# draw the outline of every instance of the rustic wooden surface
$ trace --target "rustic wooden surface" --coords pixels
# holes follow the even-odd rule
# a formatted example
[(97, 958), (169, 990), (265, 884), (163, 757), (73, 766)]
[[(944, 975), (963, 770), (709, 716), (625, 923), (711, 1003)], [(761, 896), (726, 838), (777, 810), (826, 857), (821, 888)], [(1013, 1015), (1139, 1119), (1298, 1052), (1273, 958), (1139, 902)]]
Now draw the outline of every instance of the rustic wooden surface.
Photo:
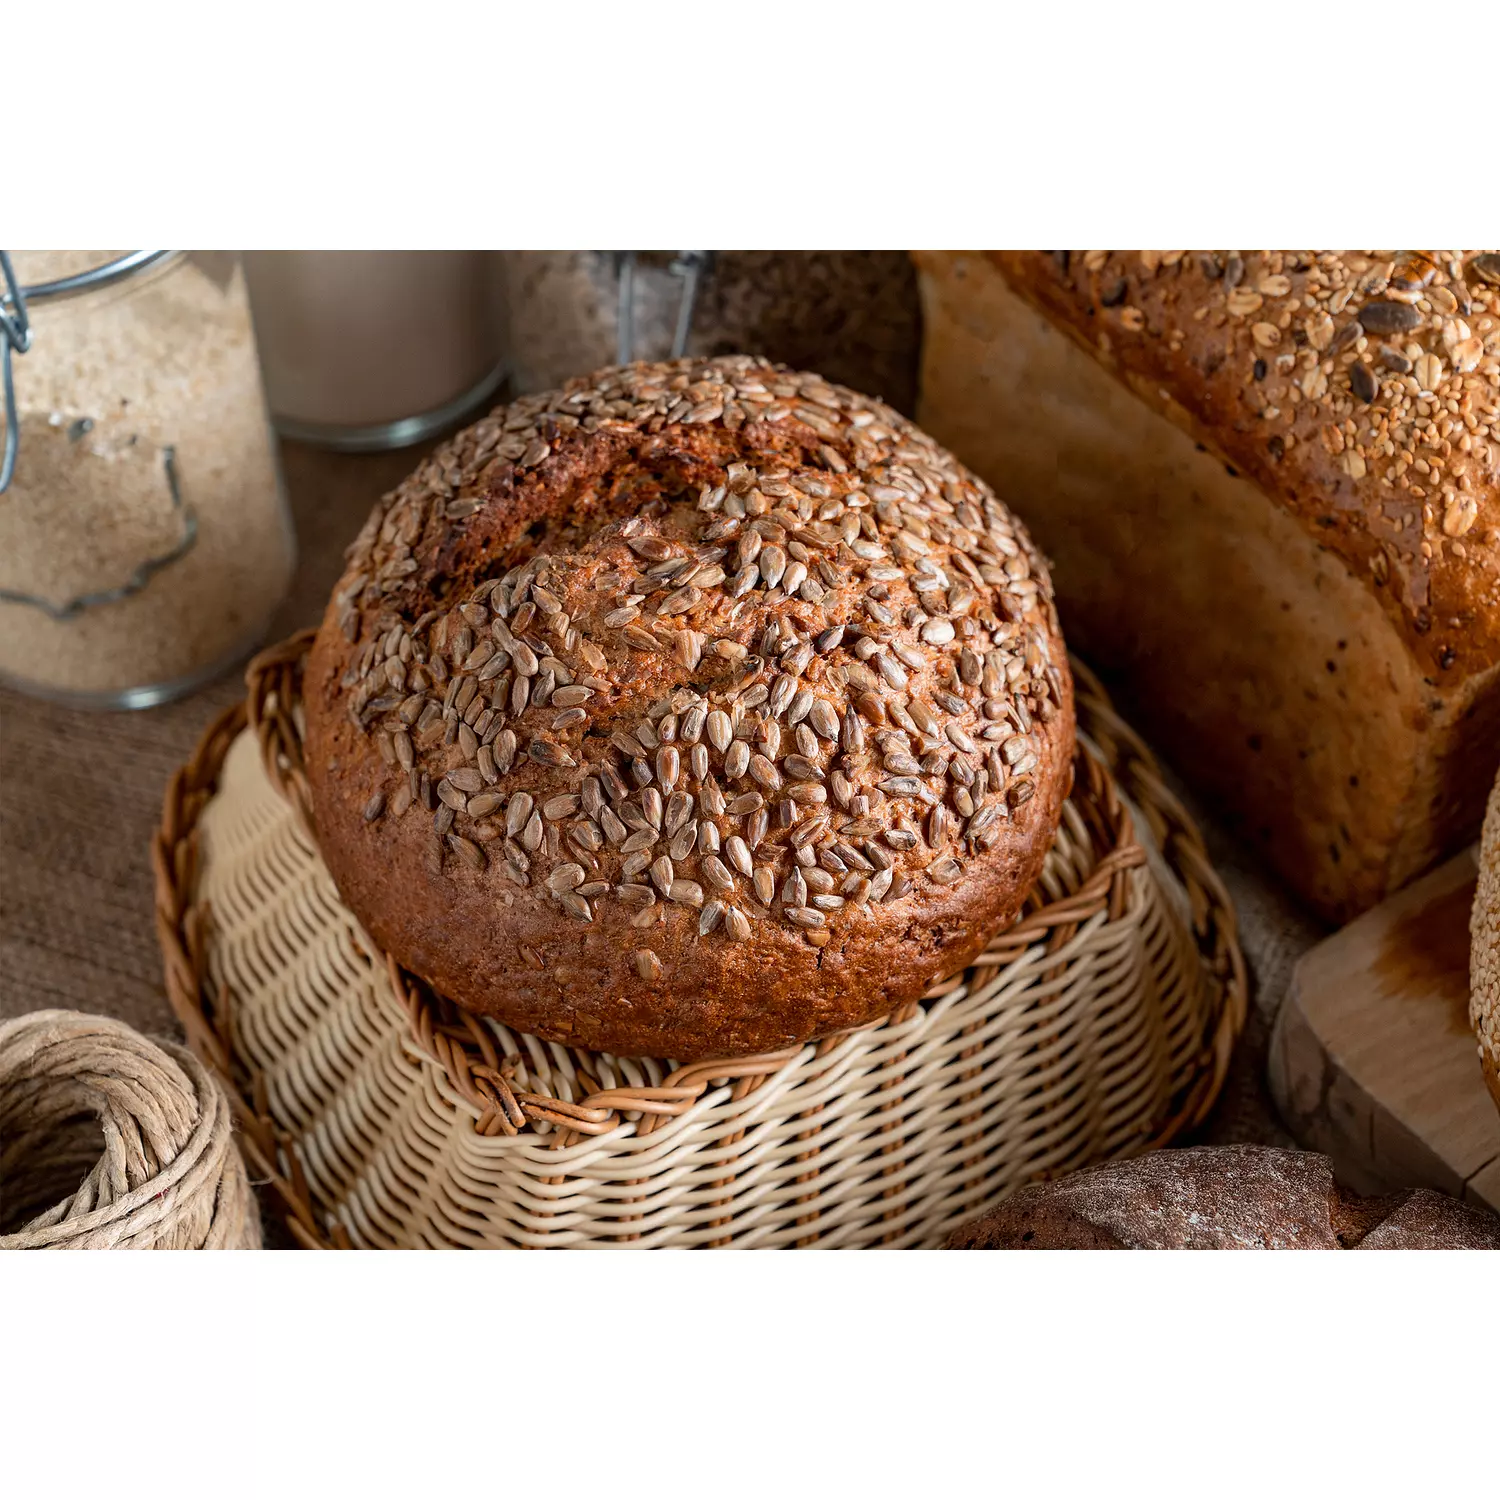
[(1271, 1040), (1270, 1081), (1277, 1104), (1301, 1144), (1332, 1156), (1342, 1180), (1363, 1193), (1419, 1186), (1438, 1188), (1500, 1212), (1500, 1114), (1486, 1088), (1468, 1019), (1469, 921), (1477, 868), (1472, 848), (1314, 947), (1298, 963)]

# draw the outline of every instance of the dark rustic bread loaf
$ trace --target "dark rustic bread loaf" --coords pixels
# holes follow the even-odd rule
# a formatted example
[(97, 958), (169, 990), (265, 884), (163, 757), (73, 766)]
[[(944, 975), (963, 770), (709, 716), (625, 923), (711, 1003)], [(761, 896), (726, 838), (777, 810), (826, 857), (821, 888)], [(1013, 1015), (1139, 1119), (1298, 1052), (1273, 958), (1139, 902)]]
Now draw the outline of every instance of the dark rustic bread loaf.
[(926, 330), (920, 420), (1015, 505), (1051, 558), (1072, 644), (1107, 674), (1128, 712), (1319, 911), (1339, 922), (1372, 905), (1475, 835), (1500, 750), (1500, 256), (1470, 252), (921, 252)]
[(889, 408), (813, 377), (737, 356), (604, 371), (498, 411), (445, 446), (379, 506), (354, 545), (310, 657), (304, 689), (308, 762), (319, 844), (343, 896), (376, 941), (445, 996), (529, 1033), (600, 1049), (681, 1059), (765, 1050), (873, 1021), (969, 961), (1020, 909), (1054, 835), (1071, 775), (1072, 688), (1044, 562), (1009, 513), (941, 448)]
[(1418, 1189), (1370, 1199), (1352, 1194), (1336, 1183), (1329, 1158), (1315, 1153), (1249, 1145), (1164, 1150), (1133, 1160), (1104, 1164), (1052, 1182), (1026, 1187), (951, 1235), (947, 1249), (1500, 1249), (1500, 1219), (1439, 1193)]

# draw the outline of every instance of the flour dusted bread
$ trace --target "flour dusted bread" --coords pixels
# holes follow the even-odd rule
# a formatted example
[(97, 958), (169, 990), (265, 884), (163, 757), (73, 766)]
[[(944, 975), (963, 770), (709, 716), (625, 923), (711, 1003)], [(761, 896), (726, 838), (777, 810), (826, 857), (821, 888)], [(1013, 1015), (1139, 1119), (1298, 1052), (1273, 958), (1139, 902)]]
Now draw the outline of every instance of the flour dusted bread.
[(747, 356), (607, 370), (500, 410), (448, 443), (379, 506), (355, 543), (310, 657), (305, 684), (307, 758), (319, 844), (344, 898), (380, 946), (455, 1002), (533, 1034), (609, 1051), (680, 1058), (755, 1052), (872, 1021), (966, 963), (1018, 911), (1050, 844), (1069, 782), (1073, 741), (1071, 685), (1046, 568), (1023, 530), (985, 487), (905, 418), (855, 393)]
[(919, 253), (927, 329), (920, 414), (923, 424), (1014, 503), (1052, 560), (1071, 643), (1106, 674), (1133, 717), (1317, 911), (1340, 921), (1375, 903), (1474, 836), (1500, 755), (1500, 536), (1495, 420), (1500, 408), (1500, 256), (1476, 252), (1073, 252)]
[(1251, 1145), (1162, 1150), (1134, 1160), (1111, 1163), (1020, 1190), (993, 1210), (955, 1231), (947, 1246), (956, 1249), (1500, 1249), (1500, 1218), (1436, 1192), (1420, 1188), (1372, 1198), (1355, 1195), (1338, 1184), (1329, 1158), (1315, 1153)]

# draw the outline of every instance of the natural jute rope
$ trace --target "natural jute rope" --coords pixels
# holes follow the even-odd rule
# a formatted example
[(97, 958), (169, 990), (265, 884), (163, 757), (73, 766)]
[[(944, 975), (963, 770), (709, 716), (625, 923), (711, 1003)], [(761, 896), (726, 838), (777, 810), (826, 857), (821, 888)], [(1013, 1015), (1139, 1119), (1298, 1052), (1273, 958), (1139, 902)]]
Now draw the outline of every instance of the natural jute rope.
[(231, 1133), (230, 1105), (222, 1089), (190, 1051), (172, 1044), (155, 1044), (116, 1019), (76, 1012), (49, 1009), (0, 1024), (0, 1250), (144, 1248), (179, 1249), (260, 1248), (262, 1235), (257, 1207)]

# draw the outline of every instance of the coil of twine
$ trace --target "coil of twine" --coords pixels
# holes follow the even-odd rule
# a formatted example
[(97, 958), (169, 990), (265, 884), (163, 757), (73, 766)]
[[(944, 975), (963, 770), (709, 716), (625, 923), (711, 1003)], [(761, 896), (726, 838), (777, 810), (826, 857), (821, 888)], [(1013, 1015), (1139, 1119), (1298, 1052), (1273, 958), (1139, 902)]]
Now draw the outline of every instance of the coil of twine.
[(50, 1009), (0, 1024), (0, 1249), (91, 1248), (211, 1249), (261, 1247), (261, 1230), (257, 1205), (232, 1134), (230, 1105), (220, 1086), (186, 1048), (150, 1041), (120, 1021), (78, 1012)]

